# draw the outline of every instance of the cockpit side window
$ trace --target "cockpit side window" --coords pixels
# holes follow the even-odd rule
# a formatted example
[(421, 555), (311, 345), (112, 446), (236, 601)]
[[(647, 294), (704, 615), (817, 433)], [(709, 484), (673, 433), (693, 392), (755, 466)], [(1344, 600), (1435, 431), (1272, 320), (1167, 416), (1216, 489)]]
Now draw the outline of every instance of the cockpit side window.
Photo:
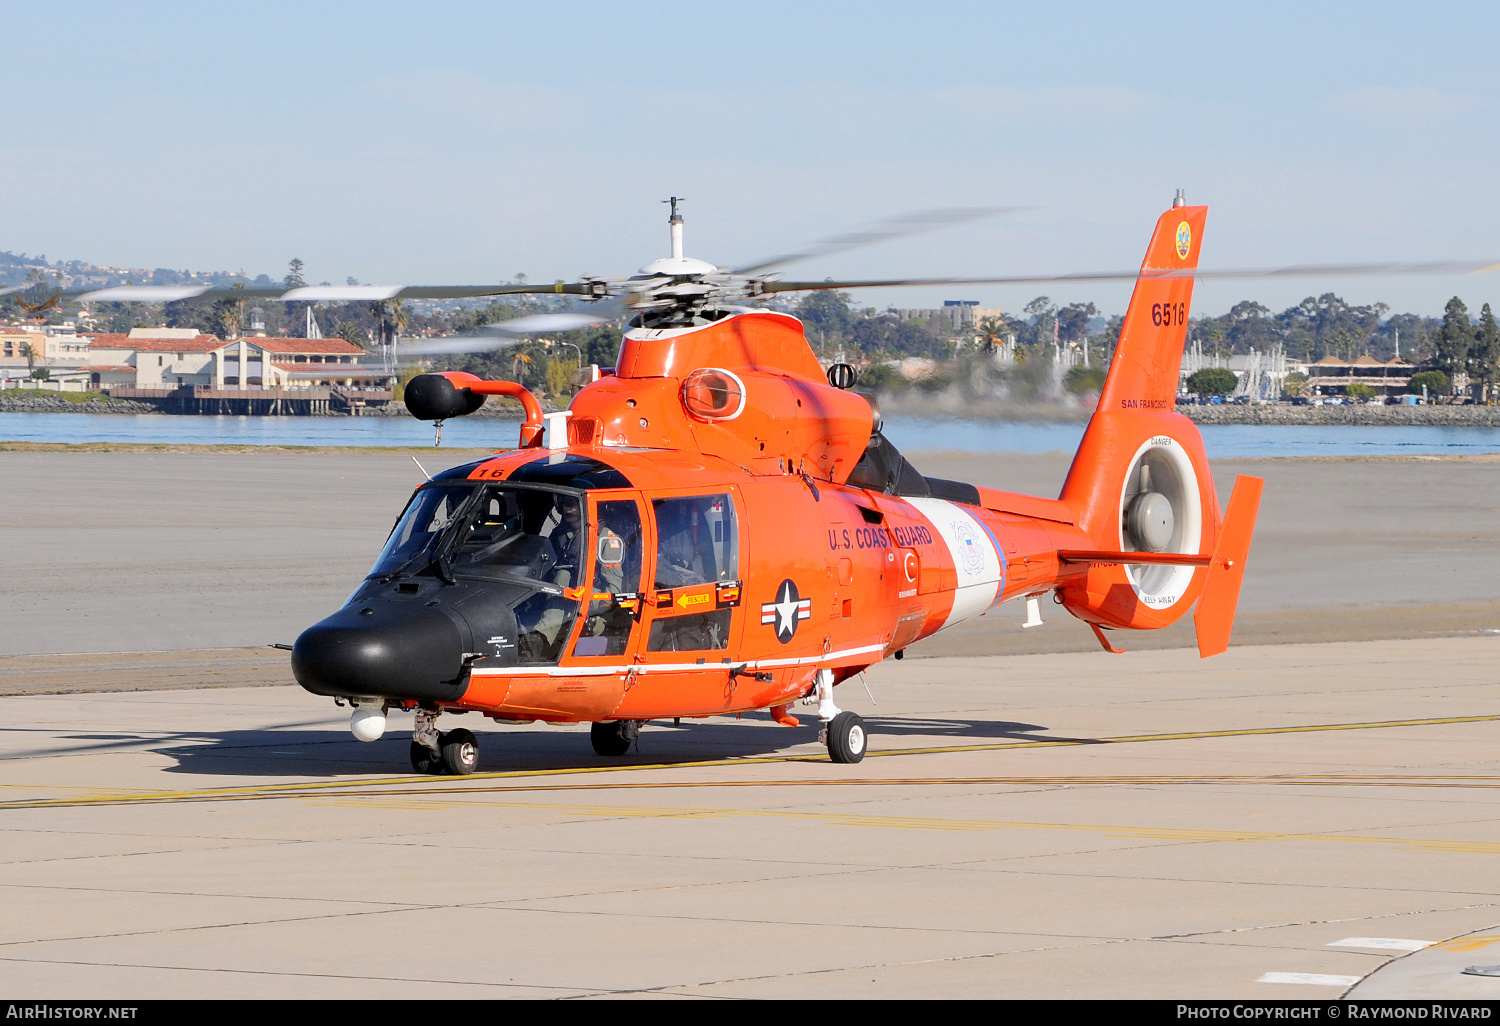
[(594, 563), (592, 586), (593, 599), (590, 604), (586, 621), (573, 650), (574, 656), (591, 656), (622, 655), (626, 650), (636, 617), (620, 603), (624, 596), (634, 597), (639, 590), (642, 559), (642, 528), (639, 508), (634, 500), (603, 501), (598, 504), (598, 525), (592, 552)]

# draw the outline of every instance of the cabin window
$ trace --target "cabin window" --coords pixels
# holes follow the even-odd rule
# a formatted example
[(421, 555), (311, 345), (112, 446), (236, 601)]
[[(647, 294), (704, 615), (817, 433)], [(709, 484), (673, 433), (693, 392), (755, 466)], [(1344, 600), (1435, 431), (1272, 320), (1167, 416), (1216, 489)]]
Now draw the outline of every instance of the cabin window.
[[(718, 651), (727, 649), (732, 608), (703, 610), (704, 603), (717, 604), (717, 597), (710, 598), (701, 586), (738, 581), (738, 538), (733, 499), (726, 494), (654, 500), (653, 511), (656, 519), (658, 552), (653, 590), (657, 601), (647, 645), (648, 651)], [(664, 605), (660, 598), (663, 591), (676, 593), (679, 588), (683, 593), (670, 597)], [(679, 596), (700, 601), (678, 602)]]
[(671, 588), (720, 581), (738, 580), (738, 542), (733, 501), (727, 494), (696, 497), (657, 499), (653, 503), (657, 526), (658, 545), (655, 588)]

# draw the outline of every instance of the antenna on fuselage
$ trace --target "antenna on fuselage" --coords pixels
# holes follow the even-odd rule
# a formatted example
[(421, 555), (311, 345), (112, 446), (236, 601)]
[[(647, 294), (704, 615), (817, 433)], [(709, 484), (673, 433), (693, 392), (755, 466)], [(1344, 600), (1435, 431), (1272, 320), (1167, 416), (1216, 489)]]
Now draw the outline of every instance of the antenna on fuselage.
[(681, 259), (683, 255), (683, 226), (684, 220), (677, 207), (678, 203), (684, 201), (684, 198), (674, 196), (661, 202), (670, 204), (671, 211), (669, 219), (670, 242), (671, 248), (670, 254), (673, 259)]

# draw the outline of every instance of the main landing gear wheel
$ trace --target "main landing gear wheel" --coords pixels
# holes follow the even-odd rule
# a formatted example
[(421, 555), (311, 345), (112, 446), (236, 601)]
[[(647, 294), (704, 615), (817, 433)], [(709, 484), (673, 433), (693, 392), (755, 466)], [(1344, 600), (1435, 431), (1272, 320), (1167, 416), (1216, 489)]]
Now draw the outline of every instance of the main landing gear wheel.
[(440, 771), (441, 761), (441, 756), (423, 743), (413, 740), (410, 745), (410, 760), (414, 772), (421, 774), (435, 774)]
[(600, 756), (618, 757), (627, 753), (639, 732), (639, 725), (633, 721), (594, 722), (591, 726), (591, 742), (595, 752)]
[(421, 774), (431, 774), (466, 775), (474, 772), (478, 764), (478, 753), (477, 740), (471, 732), (462, 727), (450, 732), (439, 734), (439, 750), (435, 751), (422, 742), (413, 740), (410, 746), (410, 759), (413, 770)]
[(442, 769), (450, 775), (467, 775), (474, 772), (478, 764), (478, 753), (477, 740), (472, 732), (464, 728), (458, 728), (441, 735), (440, 754)]
[(862, 718), (855, 713), (844, 710), (836, 716), (827, 724), (827, 745), (831, 760), (836, 763), (858, 763), (863, 759), (867, 746), (867, 734)]

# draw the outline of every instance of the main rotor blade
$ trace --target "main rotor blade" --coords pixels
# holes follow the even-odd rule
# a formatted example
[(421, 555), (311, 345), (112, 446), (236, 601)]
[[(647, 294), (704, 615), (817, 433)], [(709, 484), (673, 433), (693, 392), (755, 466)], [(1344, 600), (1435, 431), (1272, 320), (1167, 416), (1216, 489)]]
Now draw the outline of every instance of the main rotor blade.
[(1344, 276), (1469, 275), (1500, 271), (1500, 261), (1436, 261), (1423, 263), (1297, 265), (1279, 268), (1152, 270), (982, 277), (912, 278), (849, 281), (795, 282), (774, 281), (762, 283), (761, 288), (764, 293), (865, 288), (952, 285), (1039, 284), (1079, 282), (1133, 281), (1139, 278), (1245, 279)]
[(471, 335), (459, 335), (396, 346), (396, 353), (398, 357), (486, 352), (515, 346), (524, 339), (517, 337), (506, 337)]
[(305, 286), (289, 289), (285, 286), (172, 286), (126, 285), (103, 288), (79, 287), (62, 290), (63, 299), (79, 302), (135, 302), (168, 303), (202, 297), (244, 299), (254, 298), (290, 302), (341, 302), (386, 301), (396, 299), (448, 299), (527, 294), (594, 295), (593, 287), (585, 283), (558, 282), (546, 285), (480, 285), (426, 286), (393, 285)]
[(840, 234), (811, 244), (800, 250), (763, 260), (753, 264), (735, 269), (732, 273), (739, 275), (752, 274), (799, 261), (869, 245), (894, 238), (913, 235), (1025, 209), (1018, 207), (970, 207), (966, 208), (946, 208), (915, 212), (877, 222), (868, 227)]
[(510, 336), (520, 336), (548, 332), (565, 332), (598, 325), (613, 319), (615, 311), (602, 309), (596, 312), (570, 312), (524, 316), (507, 320), (489, 323), (481, 326), (479, 331)]
[(286, 377), (299, 380), (318, 379), (375, 379), (396, 377), (400, 369), (390, 370), (364, 365), (321, 365), (321, 369), (315, 366), (287, 371)]

